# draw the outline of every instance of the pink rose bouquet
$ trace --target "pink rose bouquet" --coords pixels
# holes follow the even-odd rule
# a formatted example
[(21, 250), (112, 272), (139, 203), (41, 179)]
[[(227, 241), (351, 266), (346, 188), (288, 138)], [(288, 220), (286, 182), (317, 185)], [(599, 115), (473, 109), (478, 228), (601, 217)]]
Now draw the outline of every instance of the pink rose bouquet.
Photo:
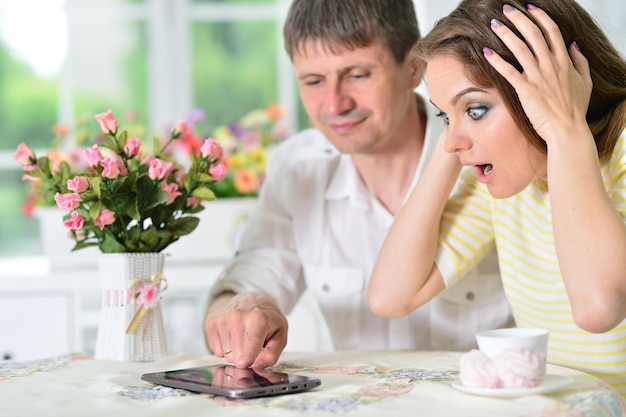
[(67, 212), (64, 216), (64, 223), (76, 243), (73, 250), (97, 245), (102, 253), (131, 252), (160, 252), (181, 237), (190, 233), (198, 226), (199, 218), (192, 215), (204, 209), (202, 203), (216, 198), (211, 188), (228, 174), (221, 145), (212, 138), (202, 140), (200, 146), (189, 150), (189, 160), (186, 167), (177, 162), (170, 152), (172, 147), (190, 127), (182, 121), (175, 124), (165, 141), (154, 139), (151, 153), (147, 153), (141, 140), (118, 127), (118, 121), (110, 110), (95, 116), (103, 135), (102, 142), (82, 150), (82, 163), (77, 164), (63, 157), (53, 159), (50, 154), (39, 157), (25, 144), (20, 144), (13, 158), (24, 167), (23, 179), (36, 187), (49, 200), (51, 196), (59, 208)]

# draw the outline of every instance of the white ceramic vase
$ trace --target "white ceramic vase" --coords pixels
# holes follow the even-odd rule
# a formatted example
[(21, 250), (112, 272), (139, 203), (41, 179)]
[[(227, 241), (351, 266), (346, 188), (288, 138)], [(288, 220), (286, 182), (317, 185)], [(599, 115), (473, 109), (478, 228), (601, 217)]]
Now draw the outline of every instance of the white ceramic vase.
[(114, 254), (99, 254), (98, 259), (98, 269), (102, 290), (102, 306), (95, 350), (95, 359), (100, 360), (133, 361), (153, 361), (166, 357), (168, 352), (160, 300), (161, 294), (166, 288), (166, 282), (163, 276), (165, 253), (116, 253)]

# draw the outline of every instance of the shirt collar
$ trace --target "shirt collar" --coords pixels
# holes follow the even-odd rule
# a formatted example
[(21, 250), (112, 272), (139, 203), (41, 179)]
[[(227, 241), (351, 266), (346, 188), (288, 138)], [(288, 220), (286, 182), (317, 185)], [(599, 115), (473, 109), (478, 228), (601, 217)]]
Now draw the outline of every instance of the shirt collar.
[(357, 172), (354, 162), (349, 154), (340, 154), (336, 171), (325, 193), (325, 198), (329, 200), (337, 200), (345, 198), (349, 198), (356, 207), (363, 208), (369, 208), (371, 195), (362, 182)]
[[(372, 197), (361, 180), (351, 156), (347, 154), (338, 153), (339, 160), (336, 172), (331, 181), (326, 191), (325, 196), (326, 200), (336, 200), (344, 198), (349, 198), (356, 207), (368, 209), (371, 205), (371, 201)], [(437, 124), (437, 110), (425, 99), (427, 116), (425, 135), (421, 158), (416, 169), (411, 186), (404, 199), (406, 201), (419, 178), (436, 145), (437, 140), (443, 129), (443, 124)], [(428, 96), (422, 95), (423, 99)]]

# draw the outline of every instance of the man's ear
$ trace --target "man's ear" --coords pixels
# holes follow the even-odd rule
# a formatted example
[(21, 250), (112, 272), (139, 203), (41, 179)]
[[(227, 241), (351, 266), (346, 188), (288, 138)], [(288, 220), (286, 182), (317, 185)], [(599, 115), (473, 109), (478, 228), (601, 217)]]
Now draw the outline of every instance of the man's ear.
[(414, 46), (408, 51), (407, 56), (407, 61), (409, 69), (411, 72), (411, 78), (412, 88), (415, 89), (421, 82), (423, 78), (425, 71), (426, 67), (426, 63), (422, 60), (415, 54), (414, 50), (421, 40), (422, 39), (418, 39)]

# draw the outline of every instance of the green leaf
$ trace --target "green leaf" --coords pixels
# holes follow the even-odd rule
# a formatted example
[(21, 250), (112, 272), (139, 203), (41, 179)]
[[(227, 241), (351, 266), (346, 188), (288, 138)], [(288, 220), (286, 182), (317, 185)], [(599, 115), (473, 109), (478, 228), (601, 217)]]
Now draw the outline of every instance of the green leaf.
[(157, 136), (153, 137), (153, 152), (155, 156), (159, 157), (161, 153), (162, 150), (160, 140)]
[(119, 135), (117, 139), (117, 147), (118, 145), (117, 153), (120, 154), (122, 153), (126, 144), (128, 136), (127, 130), (123, 130)]
[(211, 175), (203, 173), (199, 173), (197, 176), (197, 180), (202, 183), (210, 183), (214, 182), (214, 178)]
[(116, 141), (114, 136), (107, 134), (104, 138), (104, 143), (101, 145), (103, 146), (114, 151), (115, 152), (117, 152), (117, 141)]
[(93, 202), (89, 208), (89, 214), (91, 218), (95, 221), (95, 220), (98, 216), (101, 210), (101, 201), (98, 200)]
[(97, 199), (101, 199), (101, 178), (97, 176), (93, 176), (95, 177), (89, 177), (88, 180), (91, 189), (95, 194), (97, 198)]
[(37, 169), (35, 170), (29, 171), (25, 171), (25, 174), (32, 177), (37, 178), (44, 180), (46, 180), (48, 177), (44, 172), (39, 169)]
[(91, 242), (83, 240), (84, 241), (80, 241), (76, 242), (75, 246), (71, 249), (72, 252), (89, 247), (98, 246), (99, 243), (96, 241), (91, 241)]
[(127, 252), (125, 246), (118, 242), (112, 234), (106, 231), (105, 232), (102, 243), (100, 245), (100, 249), (102, 253), (114, 253)]
[(200, 198), (202, 200), (206, 201), (210, 201), (215, 200), (215, 195), (213, 191), (207, 188), (203, 187), (194, 190), (191, 194), (194, 197)]
[(148, 252), (156, 249), (159, 245), (160, 238), (156, 228), (154, 224), (147, 229), (139, 234), (139, 240), (140, 244), (139, 247), (140, 251)]
[(176, 219), (170, 223), (170, 228), (171, 232), (179, 236), (187, 235), (194, 231), (197, 227), (199, 223), (200, 219), (198, 217), (190, 216), (180, 218)]
[(59, 166), (61, 180), (65, 183), (67, 179), (68, 179), (72, 178), (72, 174), (71, 169), (69, 165), (66, 161), (62, 161)]
[(139, 208), (141, 210), (153, 208), (168, 201), (169, 195), (159, 187), (160, 185), (148, 177), (140, 177), (137, 182), (137, 198), (140, 203)]

